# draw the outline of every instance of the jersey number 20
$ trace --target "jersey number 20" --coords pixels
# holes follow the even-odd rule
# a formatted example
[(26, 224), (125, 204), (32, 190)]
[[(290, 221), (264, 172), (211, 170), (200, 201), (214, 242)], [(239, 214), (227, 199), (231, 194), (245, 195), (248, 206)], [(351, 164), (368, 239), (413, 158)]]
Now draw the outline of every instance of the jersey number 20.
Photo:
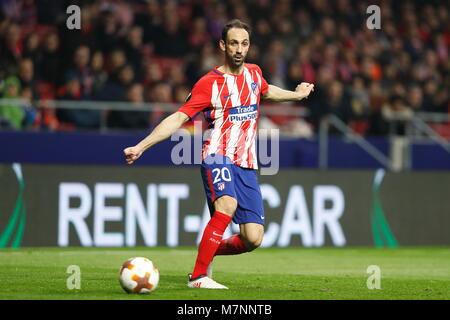
[(214, 175), (214, 179), (213, 184), (214, 184), (221, 181), (222, 180), (227, 181), (231, 181), (231, 175), (229, 169), (226, 167), (221, 168), (223, 169), (218, 168), (214, 168), (212, 171), (212, 172)]

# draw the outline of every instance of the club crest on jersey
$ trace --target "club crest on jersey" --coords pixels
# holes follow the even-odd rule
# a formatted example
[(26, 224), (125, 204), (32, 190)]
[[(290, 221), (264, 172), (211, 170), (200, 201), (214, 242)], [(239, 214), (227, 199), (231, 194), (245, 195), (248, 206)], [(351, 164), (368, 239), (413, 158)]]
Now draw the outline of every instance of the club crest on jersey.
[(218, 190), (220, 190), (221, 191), (225, 189), (225, 183), (221, 182), (217, 185)]
[(259, 91), (258, 84), (256, 82), (252, 82), (251, 84), (252, 92), (256, 95), (260, 94), (259, 93)]

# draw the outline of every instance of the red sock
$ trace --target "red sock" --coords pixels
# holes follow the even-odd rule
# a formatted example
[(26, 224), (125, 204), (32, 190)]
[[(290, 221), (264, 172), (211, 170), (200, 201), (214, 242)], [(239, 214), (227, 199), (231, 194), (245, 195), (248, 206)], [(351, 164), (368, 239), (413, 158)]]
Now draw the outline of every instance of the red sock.
[(195, 267), (191, 277), (195, 278), (202, 275), (206, 273), (208, 267), (214, 257), (216, 251), (219, 246), (222, 239), (223, 234), (226, 229), (232, 218), (226, 214), (216, 211), (215, 211), (212, 217), (208, 223), (204, 231), (198, 250), (198, 255), (196, 261)]
[(241, 236), (240, 234), (236, 234), (227, 239), (222, 240), (222, 241), (217, 250), (215, 254), (216, 255), (232, 255), (244, 253), (249, 251), (242, 240)]

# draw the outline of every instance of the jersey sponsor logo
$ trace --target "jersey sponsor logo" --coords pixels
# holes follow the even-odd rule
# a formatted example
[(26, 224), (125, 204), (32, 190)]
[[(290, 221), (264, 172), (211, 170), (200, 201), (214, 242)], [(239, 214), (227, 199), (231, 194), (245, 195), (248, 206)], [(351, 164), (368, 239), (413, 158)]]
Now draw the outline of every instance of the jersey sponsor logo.
[(233, 92), (227, 95), (224, 95), (223, 98), (225, 99), (229, 99), (227, 98), (231, 97), (231, 95), (235, 94)]
[(234, 107), (229, 109), (229, 116), (228, 118), (230, 122), (240, 122), (255, 119), (257, 118), (257, 114), (258, 104), (252, 104), (254, 105), (242, 106)]

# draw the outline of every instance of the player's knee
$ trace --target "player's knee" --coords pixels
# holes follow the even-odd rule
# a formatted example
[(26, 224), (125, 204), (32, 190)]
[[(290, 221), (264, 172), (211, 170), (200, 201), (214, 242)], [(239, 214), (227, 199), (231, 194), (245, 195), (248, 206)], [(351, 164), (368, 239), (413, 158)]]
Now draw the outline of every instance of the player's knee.
[(247, 243), (249, 244), (248, 248), (249, 252), (254, 250), (258, 248), (261, 244), (261, 242), (259, 241), (255, 241)]
[(235, 212), (237, 208), (237, 200), (234, 198), (230, 196), (223, 196), (219, 198), (214, 202), (216, 212), (217, 211), (219, 211), (228, 215), (232, 216)]
[(251, 251), (255, 250), (256, 249), (261, 246), (262, 242), (262, 235), (255, 235), (251, 236), (247, 235), (245, 238), (245, 244), (248, 250)]

